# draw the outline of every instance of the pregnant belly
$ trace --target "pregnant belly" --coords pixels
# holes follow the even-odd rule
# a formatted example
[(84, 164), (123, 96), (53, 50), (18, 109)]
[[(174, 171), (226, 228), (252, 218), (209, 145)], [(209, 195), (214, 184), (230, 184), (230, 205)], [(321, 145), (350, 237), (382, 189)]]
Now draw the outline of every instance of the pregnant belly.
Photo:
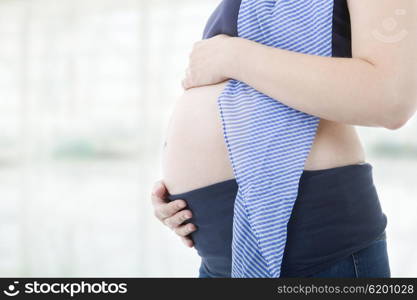
[[(169, 193), (174, 194), (182, 193), (234, 178), (233, 172), (223, 134), (222, 124), (218, 108), (217, 100), (227, 83), (226, 82), (219, 84), (191, 89), (185, 92), (177, 101), (170, 122), (166, 138), (166, 144), (163, 155), (163, 179), (168, 189)], [(322, 119), (319, 125), (315, 139), (304, 166), (305, 170), (317, 170), (364, 162), (365, 156), (361, 143), (354, 127)]]
[(163, 154), (163, 179), (168, 190), (172, 194), (176, 194), (181, 193), (233, 178), (234, 176), (223, 135), (222, 125), (217, 103), (217, 100), (227, 83), (226, 82), (215, 85), (205, 86), (188, 90), (177, 100), (169, 125), (166, 137), (166, 142)]

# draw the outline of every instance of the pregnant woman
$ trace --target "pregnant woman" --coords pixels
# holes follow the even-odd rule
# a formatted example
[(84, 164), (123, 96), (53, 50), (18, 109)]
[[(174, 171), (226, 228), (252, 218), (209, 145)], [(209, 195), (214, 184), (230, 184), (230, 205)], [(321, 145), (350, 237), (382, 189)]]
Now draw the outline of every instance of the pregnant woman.
[[(281, 12), (278, 8), (285, 7), (285, 1), (273, 1), (223, 0), (207, 23), (203, 41), (197, 43), (191, 55), (187, 75), (183, 83), (186, 91), (178, 101), (170, 121), (163, 157), (164, 179), (156, 184), (152, 197), (156, 216), (179, 235), (188, 246), (195, 246), (202, 259), (199, 277), (231, 277), (233, 268), (238, 271), (234, 276), (261, 277), (274, 272), (264, 273), (261, 263), (241, 265), (259, 255), (257, 249), (248, 248), (241, 252), (236, 245), (242, 237), (239, 224), (246, 224), (239, 212), (239, 185), (270, 165), (264, 164), (242, 170), (238, 157), (253, 154), (233, 151), (230, 130), (234, 125), (224, 101), (241, 82), (288, 108), (319, 119), (312, 144), (308, 149), (299, 181), (296, 199), (286, 226), (285, 246), (278, 276), (283, 277), (390, 277), (385, 232), (387, 219), (381, 208), (372, 177), (372, 167), (367, 161), (360, 141), (354, 128), (355, 125), (399, 129), (409, 120), (417, 108), (417, 3), (413, 0), (370, 0), (366, 1), (346, 0), (332, 0), (331, 49), (329, 57), (285, 50), (239, 36), (238, 23), (243, 29), (246, 23), (240, 19), (251, 5), (259, 11), (270, 6), (278, 9), (276, 16), (290, 19), (303, 14), (295, 9), (308, 10), (329, 0), (293, 1), (292, 11)], [(290, 138), (299, 133), (287, 127), (283, 133)], [(261, 257), (276, 254), (262, 247)], [(231, 106), (240, 106), (239, 95), (234, 97)], [(264, 208), (260, 219), (269, 217), (272, 213)], [(268, 120), (257, 119), (265, 129), (269, 125)], [(288, 44), (297, 43), (297, 36), (293, 35)], [(260, 133), (252, 131), (254, 141)], [(247, 237), (249, 245), (253, 237), (250, 233)], [(240, 113), (237, 121), (246, 116)], [(246, 268), (248, 273), (238, 273)], [(273, 153), (277, 149), (267, 149)]]

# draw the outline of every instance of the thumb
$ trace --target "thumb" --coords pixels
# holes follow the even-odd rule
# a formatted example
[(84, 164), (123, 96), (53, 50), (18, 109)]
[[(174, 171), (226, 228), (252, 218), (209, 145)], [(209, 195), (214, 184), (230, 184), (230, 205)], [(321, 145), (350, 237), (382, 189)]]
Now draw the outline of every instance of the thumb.
[(154, 186), (153, 191), (152, 193), (159, 198), (164, 198), (165, 194), (166, 196), (167, 191), (166, 187), (162, 181), (162, 180), (158, 181), (157, 181)]

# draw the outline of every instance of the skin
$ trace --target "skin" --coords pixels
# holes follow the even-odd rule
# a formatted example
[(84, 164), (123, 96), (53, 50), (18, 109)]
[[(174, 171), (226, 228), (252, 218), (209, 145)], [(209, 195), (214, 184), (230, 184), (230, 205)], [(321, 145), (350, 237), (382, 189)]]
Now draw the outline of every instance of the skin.
[[(186, 89), (202, 85), (210, 85), (232, 78), (242, 81), (274, 99), (278, 99), (288, 106), (321, 118), (346, 124), (396, 129), (401, 127), (411, 118), (417, 107), (417, 29), (417, 2), (413, 0), (369, 0), (365, 1), (351, 0), (349, 4), (352, 21), (352, 36), (353, 58), (344, 58), (322, 57), (303, 54), (273, 48), (240, 38), (233, 38), (223, 35), (196, 43), (190, 58), (190, 63), (184, 85)], [(406, 29), (408, 34), (400, 40), (392, 43), (384, 42), (374, 36), (374, 30), (381, 28), (387, 16), (394, 15), (399, 6), (407, 14), (396, 17), (399, 27)]]
[(151, 196), (154, 212), (155, 217), (159, 220), (166, 226), (173, 230), (181, 239), (184, 244), (189, 247), (194, 247), (193, 241), (189, 238), (187, 236), (198, 228), (194, 224), (180, 225), (185, 221), (192, 217), (192, 212), (189, 210), (181, 210), (186, 206), (186, 202), (183, 200), (176, 200), (169, 203), (166, 202), (167, 189), (166, 188), (162, 181), (157, 181), (154, 185)]
[[(366, 0), (348, 0), (351, 17), (353, 58), (321, 57), (291, 52), (280, 49), (272, 48), (244, 39), (222, 35), (196, 43), (192, 51), (189, 64), (183, 84), (184, 89), (215, 84), (233, 78), (246, 83), (272, 98), (277, 99), (288, 106), (323, 119), (344, 124), (399, 129), (413, 116), (417, 108), (417, 14), (417, 0)], [(197, 229), (191, 225), (181, 226), (185, 215), (191, 216), (191, 212), (175, 207), (177, 201), (167, 204), (164, 198), (166, 191), (163, 182), (157, 182), (154, 188), (152, 197), (157, 218), (176, 232), (187, 246), (193, 247), (192, 241), (185, 236)], [(395, 40), (385, 38), (390, 36), (382, 29), (389, 16), (393, 16), (398, 23), (398, 30), (406, 33)], [(382, 35), (375, 34), (376, 30), (387, 35)]]

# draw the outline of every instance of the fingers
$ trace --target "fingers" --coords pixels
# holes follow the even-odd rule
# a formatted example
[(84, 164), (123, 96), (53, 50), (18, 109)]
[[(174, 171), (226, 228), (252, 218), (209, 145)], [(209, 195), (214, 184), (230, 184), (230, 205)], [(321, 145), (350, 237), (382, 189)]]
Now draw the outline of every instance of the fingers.
[[(198, 41), (194, 43), (192, 48), (193, 50), (197, 49), (202, 45), (203, 45), (205, 41), (203, 40), (199, 40), (201, 41)], [(191, 52), (190, 54), (190, 58), (192, 56), (193, 52)]]
[(186, 79), (184, 79), (182, 83), (183, 89), (185, 90), (189, 90), (192, 86), (190, 82), (190, 80)]
[(162, 221), (175, 215), (179, 211), (186, 207), (186, 202), (183, 200), (176, 200), (171, 202), (167, 202), (166, 198), (167, 194), (167, 190), (165, 186), (162, 181), (158, 181), (154, 185), (151, 198), (152, 198), (152, 203), (154, 207), (154, 213), (157, 218)]
[(187, 225), (180, 226), (176, 228), (174, 228), (175, 233), (180, 236), (183, 237), (185, 237), (196, 230), (197, 229), (195, 225), (193, 224), (185, 224)]
[(187, 205), (184, 200), (176, 200), (171, 202), (167, 202), (166, 198), (167, 194), (167, 190), (165, 186), (162, 181), (157, 181), (154, 185), (152, 192), (152, 203), (154, 207), (154, 213), (157, 218), (167, 226), (171, 228), (176, 234), (180, 236), (183, 243), (188, 247), (194, 247), (194, 243), (188, 235), (193, 232), (197, 229), (195, 225), (191, 224), (181, 225), (183, 222), (192, 218), (192, 214), (190, 210), (186, 210), (182, 211)]
[(187, 237), (181, 237), (182, 242), (188, 247), (192, 248), (194, 246), (194, 242), (192, 241), (193, 240)]
[(164, 224), (169, 227), (169, 228), (174, 229), (180, 225), (185, 221), (190, 219), (192, 216), (192, 215), (191, 211), (187, 210), (185, 210), (178, 213), (177, 213), (171, 217), (169, 217), (164, 220)]
[(152, 200), (154, 205), (156, 205), (161, 204), (166, 202), (165, 199), (167, 192), (167, 190), (165, 186), (161, 180), (155, 183), (153, 188), (152, 191)]
[(160, 204), (155, 207), (155, 216), (162, 221), (173, 216), (181, 210), (185, 208), (187, 203), (183, 200), (176, 200), (169, 203), (164, 202), (164, 204)]
[(224, 39), (231, 38), (231, 36), (224, 34), (220, 34), (216, 36), (213, 38), (220, 39)]
[(188, 85), (186, 79), (183, 79), (181, 84), (183, 89), (186, 90), (188, 89)]
[(192, 77), (192, 73), (190, 68), (187, 68), (185, 72), (185, 77), (182, 81), (182, 86), (184, 90), (187, 90), (191, 88), (192, 86), (192, 80), (190, 80), (194, 77)]

